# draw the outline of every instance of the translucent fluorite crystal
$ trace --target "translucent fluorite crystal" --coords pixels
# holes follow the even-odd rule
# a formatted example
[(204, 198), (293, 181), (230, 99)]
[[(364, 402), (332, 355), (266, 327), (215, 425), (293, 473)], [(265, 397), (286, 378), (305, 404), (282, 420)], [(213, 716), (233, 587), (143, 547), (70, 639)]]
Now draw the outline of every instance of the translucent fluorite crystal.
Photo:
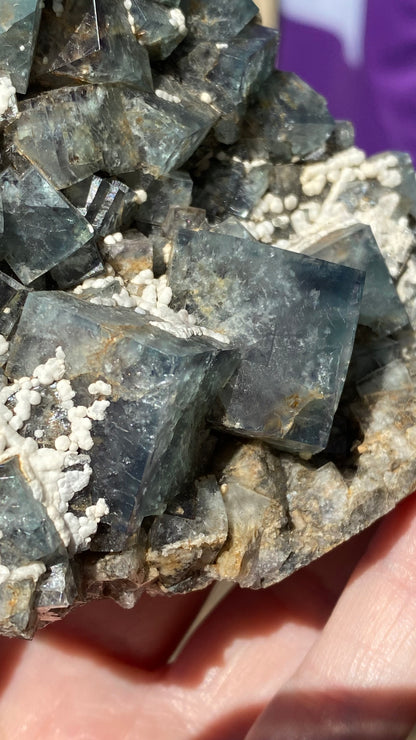
[[(129, 536), (135, 533), (144, 517), (163, 511), (168, 501), (176, 495), (194, 470), (205, 434), (203, 420), (217, 392), (232, 374), (238, 361), (238, 354), (201, 338), (185, 341), (167, 334), (149, 323), (149, 319), (127, 310), (94, 305), (63, 293), (52, 292), (32, 292), (26, 302), (6, 369), (10, 378), (30, 375), (39, 357), (46, 358), (53, 356), (57, 346), (62, 345), (65, 353), (68, 377), (82, 399), (88, 401), (88, 386), (98, 379), (111, 386), (110, 404), (103, 421), (97, 420), (96, 443), (90, 453), (95, 472), (87, 490), (77, 496), (77, 507), (89, 505), (104, 497), (111, 510), (95, 540), (94, 549), (107, 550), (121, 549)], [(36, 326), (42, 326), (42, 339), (37, 336)]]
[(284, 449), (315, 452), (325, 447), (344, 382), (352, 349), (360, 304), (364, 275), (358, 271), (305, 257), (247, 240), (203, 231), (189, 232), (181, 231), (177, 237), (169, 270), (169, 282), (174, 294), (174, 304), (177, 309), (185, 308), (197, 317), (199, 322), (228, 335), (242, 351), (242, 363), (234, 379), (221, 395), (216, 422), (228, 430), (242, 435), (260, 438)]
[(181, 22), (181, 13), (170, 9), (165, 7), (161, 4), (147, 0), (132, 0), (130, 11), (134, 24), (135, 32), (140, 35), (141, 41), (147, 50), (152, 59), (166, 59), (171, 53), (185, 37), (187, 32), (185, 26)]
[(264, 140), (268, 151), (275, 161), (291, 161), (292, 157), (307, 159), (315, 151), (323, 147), (334, 130), (335, 123), (328, 111), (325, 99), (294, 74), (280, 71), (275, 71), (261, 88), (251, 106), (247, 118), (248, 136)]
[(69, 0), (64, 4), (62, 14), (57, 15), (52, 9), (45, 13), (41, 29), (36, 58), (34, 64), (34, 76), (36, 81), (52, 87), (79, 82), (118, 82), (136, 86), (140, 89), (149, 91), (153, 88), (148, 53), (137, 41), (133, 34), (123, 3), (115, 3), (110, 0)]
[[(166, 173), (184, 163), (195, 150), (208, 132), (213, 117), (202, 113), (198, 115), (183, 110), (177, 104), (162, 100), (152, 93), (140, 94), (131, 88), (115, 85), (65, 87), (41, 94), (24, 102), (21, 107), (21, 116), (13, 125), (12, 136), (18, 150), (34, 162), (49, 178), (56, 188), (63, 188), (80, 181), (101, 169), (111, 175), (129, 171), (141, 167), (157, 175)], [(49, 145), (54, 141), (54, 149)]]
[(67, 0), (63, 3), (4, 0), (0, 14), (1, 163), (0, 264), (0, 634), (31, 637), (38, 626), (62, 617), (76, 604), (106, 595), (131, 608), (141, 593), (185, 593), (222, 579), (255, 589), (275, 583), (380, 518), (416, 486), (415, 328), (416, 324), (416, 181), (409, 156), (392, 151), (367, 158), (355, 145), (352, 125), (332, 118), (322, 97), (294, 74), (274, 69), (278, 32), (261, 26), (253, 0)]
[(25, 634), (33, 620), (32, 608), (34, 600), (36, 583), (48, 566), (65, 557), (63, 546), (57, 531), (44, 506), (36, 500), (16, 457), (14, 457), (0, 464), (0, 524), (2, 535), (0, 540), (0, 623), (6, 624), (6, 634)]
[(359, 323), (366, 325), (380, 335), (391, 334), (405, 326), (408, 322), (408, 317), (405, 309), (398, 296), (394, 284), (370, 227), (358, 224), (332, 233), (308, 248), (305, 253), (331, 262), (350, 266), (365, 272), (366, 276), (364, 289), (360, 312)]
[(16, 167), (9, 167), (0, 174), (0, 186), (3, 203), (4, 225), (4, 232), (0, 240), (0, 250), (3, 257), (21, 281), (26, 285), (32, 282), (69, 256), (91, 239), (93, 229), (69, 202), (58, 192), (51, 185), (38, 169), (23, 158), (19, 158)]
[(0, 333), (7, 339), (8, 339), (15, 325), (19, 319), (24, 302), (26, 300), (27, 292), (26, 288), (20, 283), (4, 273), (0, 272)]
[(199, 0), (183, 0), (182, 7), (186, 15), (187, 24), (191, 38), (220, 41), (225, 42), (237, 35), (258, 13), (258, 7), (250, 0)]
[(105, 179), (94, 175), (64, 190), (64, 194), (92, 226), (96, 234), (104, 236), (118, 230), (122, 224), (128, 223), (128, 213), (134, 204), (135, 193), (131, 191), (127, 185), (116, 179)]

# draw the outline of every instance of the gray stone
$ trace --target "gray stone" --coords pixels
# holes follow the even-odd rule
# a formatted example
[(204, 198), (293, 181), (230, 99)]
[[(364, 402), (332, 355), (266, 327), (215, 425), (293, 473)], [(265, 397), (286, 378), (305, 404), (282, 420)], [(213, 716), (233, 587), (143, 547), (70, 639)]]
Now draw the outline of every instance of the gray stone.
[[(228, 531), (228, 522), (224, 502), (215, 477), (211, 476), (195, 482), (195, 491), (188, 494), (182, 505), (181, 500), (177, 501), (174, 510), (171, 504), (170, 511), (155, 519), (149, 534), (149, 546), (146, 557), (151, 577), (155, 569), (159, 584), (168, 591), (170, 586), (185, 581), (213, 562), (227, 539)], [(192, 512), (185, 510), (193, 503)]]

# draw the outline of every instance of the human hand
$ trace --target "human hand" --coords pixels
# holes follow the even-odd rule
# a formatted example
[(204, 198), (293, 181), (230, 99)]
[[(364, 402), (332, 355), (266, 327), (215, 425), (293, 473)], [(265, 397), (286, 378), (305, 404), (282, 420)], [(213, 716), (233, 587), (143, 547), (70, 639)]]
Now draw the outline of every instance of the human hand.
[(166, 662), (207, 596), (204, 592), (169, 598), (144, 596), (132, 611), (124, 611), (111, 602), (92, 603), (73, 612), (62, 622), (50, 626), (30, 643), (0, 639), (0, 740), (9, 740), (195, 740), (325, 740), (404, 740), (416, 720), (416, 495), (411, 496), (379, 524), (278, 585), (259, 593), (235, 589), (197, 630), (174, 663)]

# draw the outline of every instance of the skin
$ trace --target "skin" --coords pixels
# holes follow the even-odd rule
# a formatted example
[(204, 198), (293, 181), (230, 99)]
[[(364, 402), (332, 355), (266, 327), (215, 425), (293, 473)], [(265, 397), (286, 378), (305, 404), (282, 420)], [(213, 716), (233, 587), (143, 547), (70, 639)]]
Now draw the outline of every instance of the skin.
[(124, 611), (111, 602), (93, 603), (74, 611), (65, 621), (51, 625), (31, 642), (0, 639), (0, 740), (209, 740), (405, 740), (416, 719), (416, 495), (411, 496), (380, 523), (278, 585), (258, 593), (235, 589), (197, 630), (173, 664), (166, 661), (198, 611), (207, 593), (169, 598), (144, 596), (132, 611)]

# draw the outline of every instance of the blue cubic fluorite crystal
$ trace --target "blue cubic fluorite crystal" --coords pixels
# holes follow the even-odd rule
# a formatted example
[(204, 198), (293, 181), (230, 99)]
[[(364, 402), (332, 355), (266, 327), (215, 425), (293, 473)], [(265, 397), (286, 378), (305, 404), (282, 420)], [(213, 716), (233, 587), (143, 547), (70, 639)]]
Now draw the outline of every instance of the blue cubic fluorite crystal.
[(293, 157), (303, 160), (311, 156), (314, 151), (324, 148), (335, 127), (335, 121), (329, 113), (325, 99), (293, 73), (275, 71), (269, 77), (255, 96), (245, 121), (245, 135), (261, 139), (273, 161), (290, 162)]
[[(52, 565), (56, 562), (63, 562), (68, 560), (58, 533), (43, 504), (36, 500), (30, 487), (18, 463), (18, 458), (13, 457), (0, 464), (0, 529), (2, 533), (0, 540), (0, 566), (8, 569), (10, 577), (0, 579), (0, 623), (5, 634), (9, 636), (20, 635), (24, 636), (29, 635), (35, 620), (35, 613), (32, 609), (36, 591), (36, 578), (30, 576), (30, 567), (39, 564), (41, 573), (46, 568), (45, 564)], [(17, 568), (23, 568), (21, 575), (17, 575)], [(24, 569), (28, 567), (29, 571), (25, 574)]]
[(104, 272), (104, 266), (100, 252), (93, 238), (68, 257), (60, 261), (59, 264), (50, 270), (50, 275), (56, 283), (59, 288), (63, 290), (72, 288), (77, 284), (89, 278), (97, 276)]
[(175, 11), (165, 7), (161, 4), (147, 0), (132, 0), (130, 11), (131, 15), (134, 20), (135, 31), (140, 37), (141, 41), (149, 53), (151, 59), (166, 59), (171, 53), (186, 36), (187, 30), (185, 26), (179, 22), (175, 22)]
[(307, 248), (304, 253), (322, 259), (361, 270), (366, 273), (365, 282), (359, 318), (359, 323), (366, 325), (381, 336), (390, 334), (407, 325), (409, 320), (405, 309), (397, 294), (394, 284), (370, 227), (362, 224), (357, 224), (333, 232)]
[(6, 369), (11, 378), (29, 374), (40, 358), (52, 356), (60, 344), (66, 353), (67, 376), (76, 391), (81, 403), (91, 403), (87, 389), (90, 383), (100, 378), (111, 385), (110, 405), (103, 421), (97, 421), (94, 430), (95, 443), (90, 452), (93, 475), (87, 489), (77, 496), (76, 505), (85, 511), (85, 506), (104, 497), (110, 511), (92, 545), (92, 549), (121, 549), (129, 536), (135, 533), (143, 517), (163, 511), (166, 505), (195, 474), (201, 444), (205, 437), (204, 419), (215, 397), (234, 371), (238, 362), (238, 353), (199, 337), (186, 341), (171, 335), (150, 324), (148, 319), (130, 310), (93, 305), (62, 292), (31, 292), (23, 312)]
[(203, 105), (199, 113), (185, 109), (174, 103), (160, 99), (152, 93), (140, 93), (129, 87), (102, 84), (60, 88), (28, 98), (21, 106), (21, 116), (8, 127), (8, 134), (18, 149), (41, 169), (56, 188), (61, 189), (78, 182), (101, 170), (111, 175), (132, 171), (140, 168), (156, 176), (163, 175), (178, 167), (188, 159), (208, 133), (212, 123), (212, 116)]
[(90, 240), (93, 232), (92, 227), (62, 195), (56, 191), (38, 169), (22, 158), (18, 158), (17, 167), (9, 167), (0, 174), (0, 185), (3, 202), (4, 216), (4, 233), (0, 239), (0, 248), (6, 261), (20, 280), (26, 285), (32, 282), (71, 255)]
[(0, 481), (1, 485), (0, 508), (0, 529), (2, 533), (0, 540), (0, 562), (7, 567), (19, 567), (37, 561), (52, 561), (57, 558), (63, 547), (58, 533), (43, 504), (36, 500), (32, 490), (19, 466), (17, 458), (12, 458), (6, 462), (0, 464)]
[(33, 74), (37, 82), (53, 87), (72, 84), (76, 82), (118, 82), (132, 85), (147, 91), (152, 90), (152, 80), (148, 54), (132, 32), (124, 5), (110, 0), (66, 0), (62, 13), (58, 15), (52, 10), (45, 10), (42, 19)]
[(173, 170), (166, 175), (157, 178), (139, 171), (135, 172), (123, 173), (120, 178), (133, 190), (145, 190), (147, 199), (137, 208), (136, 220), (143, 224), (161, 225), (168, 213), (169, 207), (173, 205), (189, 206), (191, 202), (193, 182), (188, 172)]
[(239, 137), (241, 120), (246, 108), (249, 96), (260, 89), (261, 85), (269, 76), (273, 69), (279, 37), (277, 31), (253, 23), (248, 25), (234, 38), (227, 44), (213, 44), (207, 41), (199, 42), (179, 63), (181, 78), (187, 87), (194, 91), (194, 96), (200, 94), (202, 80), (204, 85), (203, 90), (208, 93), (215, 106), (221, 112), (221, 117), (214, 130), (219, 141), (228, 144), (235, 142)]
[(212, 219), (221, 218), (226, 214), (231, 214), (243, 218), (247, 217), (251, 210), (258, 202), (269, 186), (273, 169), (271, 163), (265, 161), (247, 172), (242, 161), (227, 160), (223, 162), (213, 161), (205, 177), (200, 178), (194, 194), (194, 205), (206, 208), (208, 217)]
[(213, 41), (227, 41), (237, 35), (258, 13), (258, 9), (252, 0), (182, 0), (181, 6), (186, 18), (186, 23), (191, 38)]
[(187, 308), (204, 326), (226, 333), (242, 352), (242, 363), (234, 378), (221, 394), (215, 418), (216, 424), (234, 433), (262, 439), (282, 449), (313, 453), (325, 447), (343, 386), (352, 349), (359, 311), (364, 279), (364, 274), (353, 269), (310, 258), (253, 241), (204, 231), (182, 231), (177, 235), (169, 271), (169, 279), (176, 309)]
[(104, 236), (119, 230), (122, 224), (127, 227), (128, 221), (128, 214), (134, 206), (135, 194), (126, 184), (116, 179), (107, 179), (94, 175), (64, 190), (64, 194), (92, 226), (96, 234)]

